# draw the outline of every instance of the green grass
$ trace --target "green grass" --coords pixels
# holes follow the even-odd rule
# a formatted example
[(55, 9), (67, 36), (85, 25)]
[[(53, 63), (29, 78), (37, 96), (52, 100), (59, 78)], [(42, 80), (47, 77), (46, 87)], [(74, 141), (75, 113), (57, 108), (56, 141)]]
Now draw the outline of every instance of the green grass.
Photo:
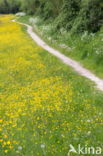
[[(33, 27), (34, 25), (34, 31), (50, 45), (55, 48), (59, 50), (67, 56), (68, 56), (80, 62), (82, 65), (83, 66), (92, 71), (93, 73), (101, 78), (103, 78), (103, 29), (101, 29), (101, 31), (95, 34), (88, 34), (86, 31), (85, 33), (80, 35), (81, 34), (75, 35), (71, 34), (71, 32), (65, 32), (65, 30), (61, 30), (61, 33), (58, 33), (54, 31), (54, 27), (50, 20), (50, 24), (46, 23), (39, 17), (37, 17), (39, 20), (33, 24), (29, 20), (30, 16), (26, 16), (24, 17), (20, 17), (19, 20), (26, 23), (31, 24)], [(66, 48), (62, 47), (62, 44), (64, 44), (67, 46)], [(47, 29), (43, 29), (46, 28), (47, 26)], [(49, 30), (48, 28), (49, 26)], [(70, 50), (69, 48), (70, 46)], [(34, 18), (35, 20), (35, 17)]]
[[(102, 147), (103, 133), (103, 109), (102, 111), (103, 103), (103, 93), (95, 89), (93, 83), (83, 77), (80, 76), (76, 73), (69, 67), (64, 64), (59, 60), (55, 57), (50, 54), (46, 51), (36, 45), (34, 41), (28, 36), (24, 28), (15, 23), (7, 22), (11, 19), (10, 16), (6, 22), (2, 22), (4, 26), (1, 26), (0, 32), (2, 36), (0, 36), (0, 47), (1, 51), (0, 56), (1, 63), (0, 84), (1, 88), (0, 92), (1, 96), (0, 106), (1, 110), (1, 116), (0, 122), (1, 126), (0, 133), (0, 156), (23, 156), (66, 156), (69, 150), (69, 145), (73, 144), (76, 149), (78, 144), (97, 147), (99, 146)], [(77, 155), (73, 153), (70, 155), (74, 156)], [(3, 17), (2, 21), (5, 21), (5, 18)]]

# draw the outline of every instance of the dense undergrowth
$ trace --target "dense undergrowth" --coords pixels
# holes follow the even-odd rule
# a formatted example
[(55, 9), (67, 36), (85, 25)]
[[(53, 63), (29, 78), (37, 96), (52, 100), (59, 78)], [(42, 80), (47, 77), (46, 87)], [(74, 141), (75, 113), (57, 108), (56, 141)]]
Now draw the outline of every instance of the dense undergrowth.
[(19, 10), (21, 10), (27, 13), (27, 14), (31, 14), (33, 15), (35, 14), (41, 16), (44, 21), (48, 21), (52, 20), (55, 26), (55, 31), (60, 31), (61, 28), (63, 28), (68, 31), (70, 31), (73, 33), (81, 33), (85, 31), (92, 32), (94, 33), (100, 30), (100, 29), (103, 25), (103, 1), (101, 0), (77, 0), (50, 0), (52, 1), (44, 0), (9, 0), (0, 0), (0, 13), (10, 13), (10, 12), (14, 13), (18, 11)]
[(9, 16), (0, 16), (0, 84), (0, 156), (16, 156), (20, 155), (31, 156), (64, 156), (68, 154), (69, 148), (69, 144), (73, 144), (76, 148), (78, 144), (97, 147), (102, 147), (103, 133), (103, 119), (102, 112), (103, 96), (101, 92), (97, 91), (93, 88), (94, 84), (91, 84), (89, 80), (85, 79), (74, 72), (65, 65), (64, 65), (56, 58), (36, 45), (28, 36), (25, 32), (24, 27), (10, 21), (14, 16), (7, 15)]

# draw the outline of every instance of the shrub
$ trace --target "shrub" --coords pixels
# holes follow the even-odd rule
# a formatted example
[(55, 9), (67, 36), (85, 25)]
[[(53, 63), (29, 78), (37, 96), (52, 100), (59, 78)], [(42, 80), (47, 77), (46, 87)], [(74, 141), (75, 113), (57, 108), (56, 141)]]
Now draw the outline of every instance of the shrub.
[(100, 0), (96, 1), (98, 0), (89, 0), (87, 4), (83, 5), (81, 5), (81, 9), (74, 23), (72, 30), (76, 32), (82, 32), (86, 31), (95, 33), (95, 32), (99, 31), (103, 24), (103, 2)]
[(20, 5), (20, 1), (18, 0), (0, 0), (0, 13), (15, 13), (19, 11)]
[(70, 30), (71, 29), (75, 19), (77, 16), (79, 12), (80, 8), (80, 1), (82, 0), (65, 0), (62, 9), (61, 7), (61, 12), (57, 18), (56, 21), (57, 25), (57, 29), (60, 29), (62, 27), (66, 28), (66, 30)]

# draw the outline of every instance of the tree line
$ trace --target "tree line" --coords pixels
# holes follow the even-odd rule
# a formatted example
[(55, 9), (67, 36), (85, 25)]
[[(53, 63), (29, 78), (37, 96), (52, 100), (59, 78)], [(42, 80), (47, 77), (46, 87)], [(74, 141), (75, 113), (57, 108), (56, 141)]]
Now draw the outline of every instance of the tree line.
[(103, 1), (101, 0), (0, 0), (0, 13), (15, 13), (19, 11), (23, 11), (31, 15), (39, 15), (45, 20), (52, 20), (55, 24), (55, 28), (58, 30), (62, 28), (66, 29), (68, 31), (72, 31), (77, 33), (79, 32), (80, 33), (85, 31), (92, 32), (96, 32), (100, 30), (100, 29), (103, 25)]

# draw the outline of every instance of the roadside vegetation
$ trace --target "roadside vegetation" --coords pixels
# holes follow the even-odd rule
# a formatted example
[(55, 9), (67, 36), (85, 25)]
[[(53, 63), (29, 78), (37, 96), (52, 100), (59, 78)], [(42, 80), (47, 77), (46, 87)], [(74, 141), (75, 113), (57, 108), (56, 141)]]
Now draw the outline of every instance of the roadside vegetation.
[(36, 45), (25, 32), (23, 27), (16, 23), (10, 20), (16, 17), (9, 15), (2, 15), (0, 18), (0, 67), (1, 65), (0, 74), (0, 156), (15, 156), (19, 155), (32, 156), (44, 156), (42, 155), (51, 156), (66, 156), (69, 150), (69, 145), (73, 144), (76, 148), (78, 144), (96, 147), (102, 147), (103, 133), (103, 113), (102, 111), (103, 93), (98, 91), (93, 87), (94, 85), (88, 80), (78, 75), (70, 68), (63, 64), (56, 58), (50, 54), (46, 51)]

